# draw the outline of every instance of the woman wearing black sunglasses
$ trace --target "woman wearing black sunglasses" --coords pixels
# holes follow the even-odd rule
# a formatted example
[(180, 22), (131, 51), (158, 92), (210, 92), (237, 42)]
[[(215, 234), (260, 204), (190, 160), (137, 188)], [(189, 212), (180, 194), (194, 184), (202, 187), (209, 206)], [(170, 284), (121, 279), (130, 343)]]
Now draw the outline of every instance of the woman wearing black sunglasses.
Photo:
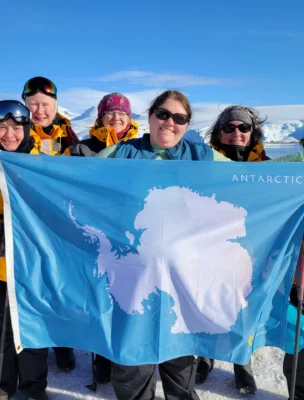
[[(4, 349), (1, 345), (2, 369), (2, 373), (0, 370), (0, 400), (6, 400), (16, 392), (17, 386), (26, 399), (39, 400), (47, 400), (48, 396), (45, 390), (47, 385), (47, 375), (48, 369), (47, 365), (48, 349), (24, 349), (21, 353), (17, 355), (15, 349), (9, 306), (7, 298), (7, 290), (5, 248), (4, 225), (4, 212), (3, 199), (0, 192), (0, 336)], [(40, 154), (40, 139), (38, 135), (30, 136), (30, 112), (20, 101), (4, 100), (0, 102), (0, 150), (15, 153), (36, 154)]]
[[(222, 154), (234, 161), (251, 162), (259, 162), (269, 159), (266, 155), (262, 141), (263, 134), (261, 128), (261, 124), (266, 120), (261, 120), (253, 109), (238, 105), (234, 105), (227, 108), (219, 115), (216, 121), (207, 134), (210, 138), (210, 146), (218, 151)], [(234, 369), (236, 385), (239, 390), (252, 394), (256, 392), (257, 388), (251, 367), (251, 361), (246, 365), (234, 365)], [(214, 364), (214, 360), (204, 357), (199, 357), (196, 379), (196, 384), (202, 384), (206, 379), (208, 374), (213, 368)]]
[[(188, 128), (191, 119), (192, 111), (188, 99), (179, 91), (166, 91), (155, 99), (148, 111), (149, 119), (150, 134), (146, 134), (141, 138), (131, 140), (108, 147), (99, 153), (98, 157), (105, 158), (120, 158), (166, 160), (198, 160), (221, 161), (231, 161), (205, 144), (189, 142), (183, 138)], [(151, 399), (155, 397), (156, 375), (156, 365), (124, 366), (112, 362), (111, 380), (118, 400), (145, 399)], [(196, 360), (194, 356), (184, 356), (159, 364), (159, 369), (165, 397), (174, 400), (186, 399), (199, 400), (194, 388), (196, 367)]]
[(219, 115), (216, 121), (207, 134), (210, 138), (210, 146), (224, 155), (234, 161), (264, 161), (268, 159), (262, 141), (263, 133), (260, 125), (266, 121), (261, 119), (260, 119), (254, 110), (240, 105), (235, 105), (227, 108)]

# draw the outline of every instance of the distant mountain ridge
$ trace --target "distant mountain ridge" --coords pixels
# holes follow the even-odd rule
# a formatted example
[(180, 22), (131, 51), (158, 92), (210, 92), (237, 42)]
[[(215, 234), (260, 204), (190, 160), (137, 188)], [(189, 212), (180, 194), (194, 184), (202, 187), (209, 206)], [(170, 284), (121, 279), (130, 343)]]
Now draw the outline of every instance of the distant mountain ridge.
[(267, 123), (263, 126), (263, 130), (265, 138), (266, 138), (266, 142), (282, 142), (289, 143), (293, 141), (296, 142), (301, 140), (304, 136), (304, 121), (301, 120), (297, 121), (293, 121), (287, 122), (280, 124), (275, 124)]
[(88, 108), (84, 113), (74, 118), (73, 117), (73, 121), (75, 121), (82, 120), (87, 118), (94, 117), (96, 119), (97, 112), (97, 108), (93, 106), (89, 108)]
[(63, 107), (59, 106), (58, 107), (58, 112), (69, 119), (72, 119), (78, 116), (78, 114), (76, 113), (74, 113)]

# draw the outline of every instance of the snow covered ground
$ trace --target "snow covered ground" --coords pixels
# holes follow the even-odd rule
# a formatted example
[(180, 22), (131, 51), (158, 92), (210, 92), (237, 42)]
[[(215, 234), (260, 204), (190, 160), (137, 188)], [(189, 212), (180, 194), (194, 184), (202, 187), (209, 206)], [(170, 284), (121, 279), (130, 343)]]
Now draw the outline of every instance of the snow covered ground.
[[(288, 397), (286, 382), (282, 371), (283, 353), (281, 350), (267, 347), (256, 351), (252, 358), (252, 365), (258, 388), (257, 394), (245, 396), (239, 393), (234, 384), (233, 366), (229, 363), (217, 361), (213, 370), (204, 384), (196, 386), (196, 390), (200, 398), (206, 400), (243, 399), (248, 398), (252, 400), (286, 400)], [(99, 385), (96, 393), (91, 392), (85, 386), (92, 383), (91, 366), (91, 356), (89, 352), (81, 351), (76, 351), (77, 365), (75, 370), (68, 373), (60, 372), (56, 365), (55, 356), (52, 350), (50, 350), (49, 359), (49, 374), (47, 391), (49, 395), (50, 400), (64, 400), (83, 399), (90, 400), (97, 399), (110, 400), (116, 398), (112, 388), (111, 383), (104, 385)], [(164, 399), (161, 383), (158, 379), (156, 400)], [(11, 400), (21, 400), (22, 396), (18, 393)]]

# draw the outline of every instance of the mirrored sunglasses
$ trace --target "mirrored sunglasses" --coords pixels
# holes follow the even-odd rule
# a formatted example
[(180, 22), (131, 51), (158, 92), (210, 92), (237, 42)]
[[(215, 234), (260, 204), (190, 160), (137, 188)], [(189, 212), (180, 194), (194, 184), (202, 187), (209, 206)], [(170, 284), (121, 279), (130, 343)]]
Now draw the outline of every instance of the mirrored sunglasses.
[(2, 100), (4, 101), (0, 101), (0, 122), (4, 122), (10, 118), (14, 120), (17, 124), (26, 125), (24, 124), (30, 123), (31, 119), (31, 115), (29, 109), (21, 103), (19, 101), (11, 100)]
[(40, 77), (36, 77), (27, 81), (25, 85), (23, 91), (22, 96), (23, 100), (27, 96), (33, 95), (39, 92), (39, 91), (47, 95), (52, 96), (56, 98), (57, 94), (57, 89), (54, 83), (48, 79), (46, 78)]

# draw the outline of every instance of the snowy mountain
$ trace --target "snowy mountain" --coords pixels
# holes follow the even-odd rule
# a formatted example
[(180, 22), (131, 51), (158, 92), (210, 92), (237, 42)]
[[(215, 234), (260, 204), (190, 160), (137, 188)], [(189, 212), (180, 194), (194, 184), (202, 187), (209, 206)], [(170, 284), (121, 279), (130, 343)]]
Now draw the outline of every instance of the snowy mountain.
[(73, 129), (78, 136), (80, 140), (81, 140), (85, 139), (89, 137), (89, 131), (92, 126), (93, 128), (97, 115), (97, 108), (93, 106), (84, 111), (84, 113), (77, 117), (72, 119), (71, 121)]
[[(267, 143), (298, 143), (304, 136), (304, 121), (289, 121), (279, 124), (267, 123), (263, 124), (264, 140)], [(191, 138), (197, 137), (195, 141), (200, 140), (197, 138), (202, 137), (204, 142), (208, 143), (209, 139), (205, 136), (208, 130), (208, 126), (203, 128), (199, 128), (193, 129), (187, 132), (188, 137)]]
[(73, 117), (73, 121), (82, 121), (89, 118), (94, 118), (95, 121), (97, 114), (97, 108), (93, 106), (88, 109), (82, 114), (81, 115), (74, 118)]
[(265, 124), (263, 129), (266, 140), (266, 142), (279, 142), (290, 143), (291, 141), (296, 142), (304, 138), (304, 121), (290, 121), (280, 124)]
[(79, 115), (76, 113), (74, 113), (63, 107), (59, 106), (58, 107), (58, 112), (69, 119), (72, 119)]

